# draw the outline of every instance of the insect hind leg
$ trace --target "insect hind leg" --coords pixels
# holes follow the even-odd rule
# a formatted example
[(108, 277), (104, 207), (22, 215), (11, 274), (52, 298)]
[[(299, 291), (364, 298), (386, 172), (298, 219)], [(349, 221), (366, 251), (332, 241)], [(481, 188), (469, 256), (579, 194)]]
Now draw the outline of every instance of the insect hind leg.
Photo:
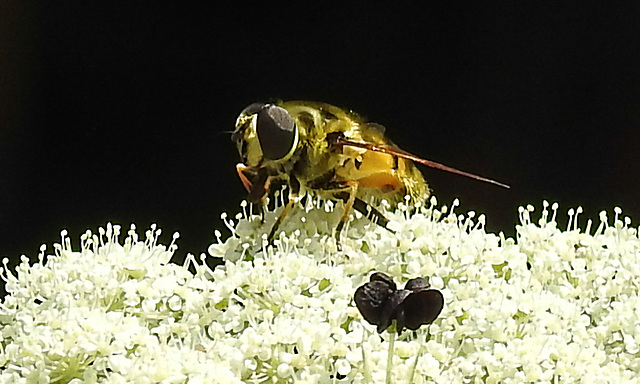
[(358, 198), (356, 198), (353, 205), (353, 208), (361, 213), (366, 217), (370, 219), (371, 221), (395, 234), (395, 232), (387, 227), (389, 220), (378, 210), (369, 204)]

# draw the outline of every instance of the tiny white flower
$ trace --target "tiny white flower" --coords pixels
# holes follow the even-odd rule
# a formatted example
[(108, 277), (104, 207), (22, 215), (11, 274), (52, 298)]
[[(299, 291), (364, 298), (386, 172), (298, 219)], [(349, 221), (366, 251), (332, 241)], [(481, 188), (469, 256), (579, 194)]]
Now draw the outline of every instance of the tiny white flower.
[(571, 210), (566, 230), (556, 224), (558, 205), (545, 202), (539, 216), (531, 206), (519, 210), (521, 220), (515, 240), (484, 232), (485, 215), (456, 213), (457, 201), (450, 208), (424, 207), (411, 214), (408, 210), (384, 211), (395, 234), (357, 215), (339, 241), (331, 233), (342, 211), (315, 200), (302, 209), (293, 209), (273, 247), (263, 237), (278, 213), (268, 211), (264, 223), (244, 206), (242, 213), (224, 220), (232, 234), (227, 240), (216, 230), (217, 243), (209, 247), (210, 254), (223, 260), (215, 269), (189, 255), (183, 267), (168, 262), (176, 247), (159, 245), (160, 230), (153, 226), (141, 240), (132, 227), (124, 241), (119, 240), (120, 228), (112, 225), (81, 237), (80, 251), (74, 252), (66, 232), (45, 263), (44, 248), (35, 263), (24, 257), (14, 275), (5, 265), (2, 276), (10, 293), (0, 304), (0, 382), (50, 381), (123, 383), (138, 382), (236, 383), (272, 381), (310, 383), (386, 381), (389, 333), (378, 334), (353, 305), (353, 293), (375, 270), (389, 274), (400, 287), (410, 278), (425, 277), (445, 297), (445, 306), (436, 321), (413, 332), (404, 331), (396, 342), (390, 371), (394, 382), (466, 382), (516, 383), (521, 382), (584, 382), (584, 372), (592, 382), (634, 382), (640, 373), (640, 331), (638, 283), (640, 272), (640, 242), (637, 231), (617, 207), (610, 218), (604, 213), (599, 224), (582, 231), (577, 219), (581, 209)]

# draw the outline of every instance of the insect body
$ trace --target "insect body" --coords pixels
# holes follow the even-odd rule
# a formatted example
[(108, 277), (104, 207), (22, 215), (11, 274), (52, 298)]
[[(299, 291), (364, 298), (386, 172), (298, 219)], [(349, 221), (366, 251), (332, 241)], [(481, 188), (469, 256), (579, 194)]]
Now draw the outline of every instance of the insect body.
[(428, 198), (430, 192), (426, 181), (414, 162), (507, 187), (503, 184), (420, 158), (402, 150), (385, 137), (383, 126), (366, 122), (353, 113), (325, 103), (298, 101), (275, 103), (254, 103), (244, 109), (237, 119), (232, 140), (236, 142), (242, 162), (236, 165), (238, 174), (248, 192), (248, 200), (253, 203), (262, 203), (267, 195), (271, 184), (277, 180), (289, 185), (289, 200), (270, 232), (269, 239), (273, 237), (279, 226), (295, 203), (308, 193), (313, 193), (324, 199), (337, 199), (345, 201), (345, 207), (337, 228), (338, 234), (342, 229), (353, 207), (366, 214), (368, 206), (380, 225), (386, 226), (387, 220), (370, 205), (383, 198), (395, 205), (407, 195), (412, 203), (422, 202)]

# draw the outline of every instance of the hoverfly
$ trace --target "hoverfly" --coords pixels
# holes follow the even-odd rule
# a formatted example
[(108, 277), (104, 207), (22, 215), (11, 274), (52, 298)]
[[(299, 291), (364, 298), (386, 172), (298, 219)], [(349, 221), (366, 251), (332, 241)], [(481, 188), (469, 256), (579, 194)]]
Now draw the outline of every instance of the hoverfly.
[(270, 103), (254, 103), (245, 108), (237, 119), (232, 139), (236, 144), (242, 161), (236, 165), (237, 172), (248, 193), (248, 202), (262, 205), (273, 182), (279, 181), (289, 185), (289, 199), (269, 233), (269, 241), (273, 238), (278, 228), (293, 206), (309, 193), (313, 193), (324, 199), (342, 200), (346, 203), (336, 231), (340, 234), (352, 208), (366, 215), (368, 209), (379, 225), (386, 227), (388, 220), (370, 204), (383, 199), (395, 205), (408, 195), (411, 203), (424, 202), (429, 196), (430, 190), (422, 174), (413, 163), (417, 163), (509, 188), (505, 184), (421, 158), (402, 150), (384, 136), (384, 127), (378, 124), (366, 122), (354, 113), (325, 103), (300, 101)]

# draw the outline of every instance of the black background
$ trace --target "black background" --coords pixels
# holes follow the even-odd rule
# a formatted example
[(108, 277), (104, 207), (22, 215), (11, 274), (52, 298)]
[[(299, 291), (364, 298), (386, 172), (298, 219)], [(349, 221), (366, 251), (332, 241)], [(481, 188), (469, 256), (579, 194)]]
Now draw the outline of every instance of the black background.
[(228, 135), (240, 110), (251, 102), (276, 98), (324, 101), (353, 110), (387, 127), (388, 136), (402, 147), (421, 156), (511, 184), (511, 191), (465, 178), (422, 168), (441, 203), (461, 198), (460, 212), (472, 210), (488, 214), (488, 229), (513, 236), (518, 206), (530, 203), (540, 207), (543, 198), (561, 203), (561, 223), (568, 207), (584, 206), (583, 222), (619, 204), (637, 225), (640, 163), (638, 128), (640, 124), (640, 13), (637, 4), (575, 2), (575, 6), (552, 2), (458, 5), (446, 2), (413, 8), (382, 6), (340, 6), (267, 3), (231, 7), (211, 2), (206, 7), (164, 2), (40, 2), (14, 2), (0, 7), (0, 257), (37, 256), (40, 244), (58, 242), (60, 229), (68, 228), (76, 249), (80, 234), (111, 221), (127, 227), (134, 221), (141, 230), (156, 222), (165, 231), (162, 240), (168, 244), (174, 231), (181, 231), (178, 254), (205, 252), (223, 211), (235, 213), (245, 192), (234, 171), (237, 155)]

